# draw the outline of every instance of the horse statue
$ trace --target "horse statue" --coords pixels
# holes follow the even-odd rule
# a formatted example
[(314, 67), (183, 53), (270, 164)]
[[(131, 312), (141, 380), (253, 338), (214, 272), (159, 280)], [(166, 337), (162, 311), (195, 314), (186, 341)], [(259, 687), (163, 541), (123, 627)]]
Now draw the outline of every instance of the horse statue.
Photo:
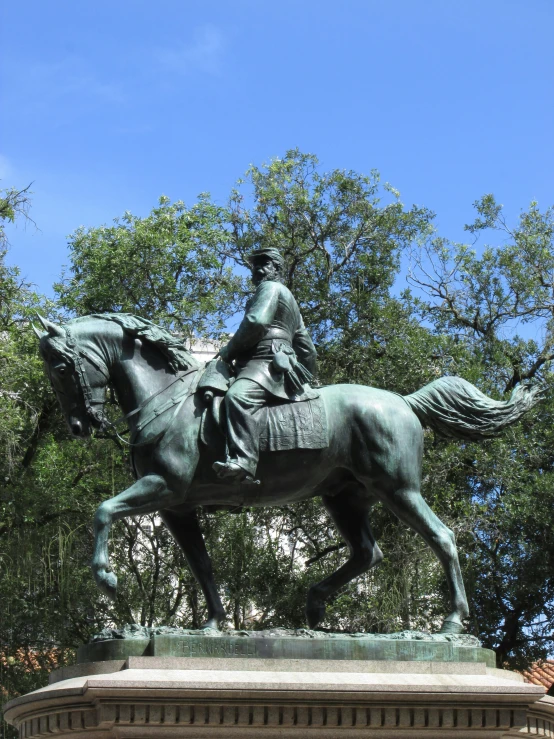
[(201, 425), (207, 411), (204, 396), (197, 388), (204, 367), (168, 332), (145, 319), (128, 314), (105, 313), (80, 317), (58, 325), (39, 316), (44, 332), (35, 330), (40, 339), (40, 351), (54, 390), (73, 437), (83, 438), (110, 425), (105, 416), (106, 388), (111, 385), (130, 431), (130, 450), (136, 482), (127, 489), (100, 504), (94, 517), (94, 548), (91, 567), (99, 589), (111, 599), (116, 595), (117, 579), (109, 564), (108, 539), (113, 521), (130, 516), (158, 512), (182, 550), (207, 602), (208, 618), (204, 628), (218, 628), (226, 617), (196, 514), (198, 506), (225, 508), (284, 505), (319, 496), (348, 547), (351, 555), (335, 572), (308, 589), (306, 615), (309, 628), (313, 629), (324, 619), (326, 600), (347, 583), (378, 564), (383, 557), (370, 528), (370, 510), (379, 501), (425, 540), (441, 563), (449, 586), (450, 608), (440, 631), (460, 634), (469, 611), (453, 532), (432, 512), (420, 493), (424, 425), (450, 438), (473, 440), (495, 436), (539, 401), (539, 388), (518, 387), (508, 402), (493, 401), (461, 377), (442, 377), (409, 396), (365, 386), (344, 383), (318, 389), (327, 420), (327, 442), (323, 448), (304, 448), (261, 452), (258, 470), (261, 485), (247, 486), (218, 479), (211, 465), (222, 456), (226, 444), (219, 431), (201, 441)]

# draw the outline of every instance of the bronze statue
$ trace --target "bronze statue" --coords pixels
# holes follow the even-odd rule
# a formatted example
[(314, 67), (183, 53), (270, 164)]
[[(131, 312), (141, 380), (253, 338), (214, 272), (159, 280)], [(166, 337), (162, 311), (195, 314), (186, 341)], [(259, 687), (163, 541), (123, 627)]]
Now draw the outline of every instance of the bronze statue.
[(225, 462), (215, 462), (214, 467), (219, 477), (253, 483), (259, 456), (259, 438), (264, 417), (260, 410), (272, 400), (301, 401), (317, 397), (309, 385), (316, 370), (316, 350), (305, 327), (297, 304), (292, 294), (280, 281), (283, 259), (278, 250), (270, 247), (254, 251), (250, 257), (252, 280), (257, 289), (246, 307), (246, 314), (237, 331), (226, 346), (220, 348), (219, 355), (227, 364), (235, 360), (236, 378), (225, 397), (227, 453)]
[[(205, 595), (208, 608), (207, 626), (216, 628), (226, 618), (195, 512), (199, 506), (237, 507), (283, 505), (318, 495), (350, 549), (350, 558), (335, 572), (309, 589), (306, 610), (308, 625), (313, 628), (323, 620), (326, 600), (342, 586), (380, 562), (382, 555), (371, 531), (370, 514), (373, 503), (381, 502), (423, 538), (441, 561), (450, 591), (450, 610), (443, 623), (442, 632), (461, 633), (468, 608), (454, 536), (427, 505), (420, 492), (424, 424), (448, 436), (473, 440), (494, 436), (538, 401), (539, 390), (518, 387), (508, 402), (493, 401), (460, 377), (442, 377), (406, 398), (380, 389), (346, 384), (319, 388), (319, 398), (279, 404), (261, 410), (264, 415), (256, 487), (217, 477), (212, 465), (225, 456), (225, 439), (218, 427), (214, 404), (206, 409), (203, 389), (197, 389), (204, 369), (172, 335), (145, 319), (126, 314), (101, 314), (76, 318), (60, 326), (41, 318), (40, 349), (56, 395), (74, 437), (88, 437), (95, 428), (111, 428), (103, 411), (107, 386), (112, 385), (130, 431), (130, 449), (136, 483), (99, 506), (94, 520), (95, 538), (92, 568), (98, 587), (112, 599), (116, 595), (117, 579), (109, 563), (108, 539), (112, 521), (129, 516), (158, 512), (180, 546)], [(295, 336), (280, 337), (286, 350), (290, 344), (310, 368), (314, 355), (293, 305)], [(241, 330), (222, 355), (240, 357)]]

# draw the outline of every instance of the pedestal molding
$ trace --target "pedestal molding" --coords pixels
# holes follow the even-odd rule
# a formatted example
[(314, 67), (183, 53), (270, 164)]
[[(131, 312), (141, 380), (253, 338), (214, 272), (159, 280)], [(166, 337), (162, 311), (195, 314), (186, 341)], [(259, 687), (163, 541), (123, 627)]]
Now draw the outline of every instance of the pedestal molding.
[[(143, 661), (131, 659), (117, 672), (94, 674), (63, 680), (11, 701), (5, 708), (6, 719), (19, 728), (20, 739), (70, 734), (77, 739), (135, 739), (181, 737), (190, 739), (233, 736), (305, 738), (308, 734), (320, 739), (342, 737), (405, 738), (432, 737), (437, 739), (514, 736), (521, 729), (527, 732), (532, 711), (549, 711), (550, 703), (544, 710), (535, 703), (545, 693), (542, 687), (522, 683), (516, 674), (476, 666), (474, 675), (467, 674), (465, 662), (462, 674), (432, 672), (422, 665), (415, 664), (413, 674), (406, 663), (404, 673), (379, 673), (356, 670), (356, 663), (349, 662), (351, 671), (336, 672), (310, 671), (310, 664), (299, 664), (296, 673), (276, 669), (270, 672), (265, 661), (255, 660), (256, 670), (244, 660), (219, 661), (220, 669), (198, 670), (199, 663), (175, 671), (173, 660), (164, 671), (160, 659), (152, 658), (151, 669), (145, 667)], [(200, 673), (211, 677), (200, 682)]]

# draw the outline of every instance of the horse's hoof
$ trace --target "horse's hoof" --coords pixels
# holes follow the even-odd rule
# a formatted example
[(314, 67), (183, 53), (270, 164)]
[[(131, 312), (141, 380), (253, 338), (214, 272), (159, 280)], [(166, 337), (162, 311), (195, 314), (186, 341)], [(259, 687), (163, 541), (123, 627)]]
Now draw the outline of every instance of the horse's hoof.
[(324, 602), (316, 600), (310, 602), (311, 599), (308, 596), (308, 601), (305, 612), (309, 629), (315, 629), (319, 625), (324, 618), (326, 610), (326, 607)]
[(214, 630), (219, 631), (221, 630), (219, 626), (220, 619), (216, 618), (211, 618), (206, 621), (199, 629), (203, 631), (210, 630)]
[(464, 628), (462, 624), (455, 621), (449, 620), (445, 620), (439, 632), (439, 633), (444, 634), (460, 634), (464, 632)]
[(117, 592), (117, 576), (110, 570), (102, 570), (95, 573), (95, 577), (97, 585), (100, 591), (111, 600), (115, 600)]

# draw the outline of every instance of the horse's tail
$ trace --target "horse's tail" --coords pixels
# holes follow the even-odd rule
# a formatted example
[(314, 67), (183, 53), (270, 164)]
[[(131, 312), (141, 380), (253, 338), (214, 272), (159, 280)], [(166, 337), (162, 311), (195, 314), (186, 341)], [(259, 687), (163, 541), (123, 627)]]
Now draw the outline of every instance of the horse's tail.
[(443, 377), (430, 383), (414, 393), (403, 397), (423, 425), (445, 437), (476, 441), (496, 436), (507, 426), (516, 422), (531, 408), (541, 400), (543, 392), (539, 384), (532, 387), (519, 386), (515, 389), (508, 401), (497, 401), (488, 397), (467, 381), (459, 377)]

